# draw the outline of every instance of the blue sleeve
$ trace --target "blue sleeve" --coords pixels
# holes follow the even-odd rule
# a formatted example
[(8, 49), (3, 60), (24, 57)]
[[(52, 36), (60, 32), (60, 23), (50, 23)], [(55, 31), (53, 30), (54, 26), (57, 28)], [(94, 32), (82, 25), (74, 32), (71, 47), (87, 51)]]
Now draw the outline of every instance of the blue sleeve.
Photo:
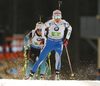
[(64, 23), (64, 27), (67, 28), (66, 25), (66, 23)]
[(28, 42), (28, 41), (32, 36), (32, 32), (31, 32), (27, 35), (26, 36), (24, 39), (24, 45), (27, 46)]
[(29, 38), (25, 37), (24, 40), (24, 45), (26, 46), (28, 43)]

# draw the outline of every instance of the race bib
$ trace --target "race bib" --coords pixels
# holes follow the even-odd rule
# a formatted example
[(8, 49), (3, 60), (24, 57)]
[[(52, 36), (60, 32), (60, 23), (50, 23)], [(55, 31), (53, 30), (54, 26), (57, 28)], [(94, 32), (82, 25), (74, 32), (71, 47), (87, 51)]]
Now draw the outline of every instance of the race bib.
[(61, 34), (61, 32), (52, 32), (51, 35), (54, 36), (59, 37)]
[(34, 42), (34, 43), (36, 46), (40, 46), (42, 45), (38, 42)]

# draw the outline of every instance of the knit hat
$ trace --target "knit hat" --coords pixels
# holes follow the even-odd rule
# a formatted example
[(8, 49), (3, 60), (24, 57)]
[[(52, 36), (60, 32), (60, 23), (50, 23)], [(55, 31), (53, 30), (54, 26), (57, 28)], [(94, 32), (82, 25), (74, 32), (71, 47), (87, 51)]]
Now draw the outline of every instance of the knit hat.
[(53, 18), (56, 16), (61, 16), (62, 19), (61, 11), (60, 10), (56, 10), (54, 11), (53, 12)]
[(37, 23), (36, 28), (43, 28), (43, 24), (38, 24)]

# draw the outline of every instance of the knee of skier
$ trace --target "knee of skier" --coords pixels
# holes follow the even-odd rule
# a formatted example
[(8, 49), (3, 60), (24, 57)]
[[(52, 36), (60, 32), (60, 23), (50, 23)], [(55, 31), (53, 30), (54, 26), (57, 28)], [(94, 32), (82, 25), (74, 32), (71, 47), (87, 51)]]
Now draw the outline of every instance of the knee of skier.
[(55, 54), (56, 61), (57, 59), (59, 61), (61, 58), (59, 53), (57, 51)]
[(58, 67), (61, 62), (61, 58), (58, 52), (56, 52), (55, 55), (56, 62), (55, 65), (55, 69), (58, 69)]

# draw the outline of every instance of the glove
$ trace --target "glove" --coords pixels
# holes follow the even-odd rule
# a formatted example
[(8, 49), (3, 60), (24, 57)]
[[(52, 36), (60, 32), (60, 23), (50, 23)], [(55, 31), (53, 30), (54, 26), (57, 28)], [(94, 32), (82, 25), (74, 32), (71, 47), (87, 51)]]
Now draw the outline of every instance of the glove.
[(64, 45), (67, 46), (68, 44), (67, 38), (64, 42)]
[(40, 44), (43, 45), (44, 45), (44, 39), (41, 39)]
[(24, 46), (24, 50), (28, 50), (28, 47), (26, 46)]

